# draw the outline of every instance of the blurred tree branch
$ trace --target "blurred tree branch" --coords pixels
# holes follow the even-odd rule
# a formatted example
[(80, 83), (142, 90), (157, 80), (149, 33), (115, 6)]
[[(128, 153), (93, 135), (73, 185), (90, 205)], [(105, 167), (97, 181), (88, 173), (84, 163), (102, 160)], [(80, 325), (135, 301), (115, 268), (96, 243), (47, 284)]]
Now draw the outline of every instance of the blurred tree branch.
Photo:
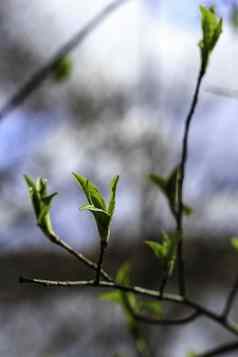
[(55, 66), (58, 62), (72, 51), (78, 46), (82, 44), (85, 39), (95, 30), (101, 25), (106, 18), (114, 12), (121, 6), (130, 0), (115, 0), (110, 3), (106, 6), (91, 20), (86, 24), (84, 28), (80, 30), (60, 48), (58, 50), (48, 61), (47, 63), (33, 74), (28, 81), (27, 80), (6, 103), (0, 110), (0, 121), (13, 111), (27, 99), (44, 81), (52, 72)]

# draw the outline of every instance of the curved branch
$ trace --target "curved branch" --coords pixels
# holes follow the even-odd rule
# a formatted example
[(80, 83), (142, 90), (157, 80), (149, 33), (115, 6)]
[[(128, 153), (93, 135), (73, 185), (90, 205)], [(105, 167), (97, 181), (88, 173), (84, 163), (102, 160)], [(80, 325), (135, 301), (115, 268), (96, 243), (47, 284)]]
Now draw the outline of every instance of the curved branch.
[(161, 301), (166, 301), (186, 306), (192, 308), (196, 312), (215, 322), (236, 336), (238, 336), (238, 330), (237, 325), (225, 320), (219, 315), (208, 309), (198, 304), (179, 295), (173, 294), (165, 294), (161, 295), (158, 291), (146, 289), (138, 286), (127, 286), (119, 284), (115, 282), (107, 281), (100, 281), (96, 285), (95, 280), (83, 281), (54, 281), (39, 279), (20, 277), (20, 283), (28, 283), (48, 287), (87, 287), (110, 288), (119, 290), (119, 291), (135, 293), (135, 294), (143, 296), (157, 299)]
[(238, 350), (238, 342), (236, 341), (226, 344), (224, 344), (208, 351), (200, 354), (196, 354), (197, 357), (212, 357), (226, 354), (227, 353), (237, 350)]
[(55, 53), (43, 67), (38, 70), (31, 76), (29, 80), (25, 82), (13, 96), (14, 97), (10, 98), (0, 111), (0, 121), (9, 114), (25, 101), (46, 79), (51, 73), (54, 68), (56, 63), (63, 57), (67, 55), (78, 46), (82, 44), (85, 39), (111, 14), (121, 6), (130, 0), (115, 0), (109, 4), (102, 10), (82, 29), (77, 33), (65, 44)]
[(233, 306), (234, 301), (237, 295), (238, 285), (238, 277), (237, 277), (232, 288), (231, 289), (227, 297), (226, 301), (222, 315), (224, 319), (227, 319)]

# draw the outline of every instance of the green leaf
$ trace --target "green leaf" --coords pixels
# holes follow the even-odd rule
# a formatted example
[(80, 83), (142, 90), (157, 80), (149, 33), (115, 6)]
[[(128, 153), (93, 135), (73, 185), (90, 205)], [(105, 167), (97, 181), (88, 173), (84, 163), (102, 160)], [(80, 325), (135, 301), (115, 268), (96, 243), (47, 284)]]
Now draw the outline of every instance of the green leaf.
[(86, 196), (88, 200), (89, 204), (90, 204), (105, 211), (106, 211), (106, 205), (102, 194), (98, 188), (89, 180), (85, 177), (77, 173), (73, 173), (73, 176), (78, 184), (80, 184), (80, 185)]
[(222, 32), (222, 19), (217, 16), (215, 12), (214, 8), (208, 8), (202, 5), (200, 7), (201, 18), (202, 38), (199, 43), (201, 57), (201, 61), (202, 65), (201, 64), (202, 73), (205, 74), (208, 64), (210, 55), (214, 48)]
[(162, 309), (161, 302), (157, 301), (149, 301), (143, 300), (145, 301), (140, 301), (140, 310), (144, 311), (151, 314), (155, 317), (160, 318), (162, 318)]
[(87, 204), (83, 204), (80, 208), (80, 210), (85, 210), (93, 212), (96, 212), (104, 214), (109, 217), (111, 216), (104, 210), (99, 208), (97, 208), (94, 206), (90, 204), (86, 203)]
[(99, 298), (103, 300), (108, 301), (115, 303), (120, 304), (122, 303), (122, 299), (121, 292), (119, 291), (108, 291), (110, 292), (101, 293), (99, 296)]
[(237, 252), (238, 250), (238, 238), (237, 237), (233, 237), (232, 239), (231, 237), (231, 243), (233, 247)]
[(72, 72), (72, 62), (69, 56), (65, 56), (60, 59), (56, 61), (52, 70), (54, 80), (58, 82), (61, 82), (67, 80), (70, 76)]
[(114, 176), (111, 182), (110, 187), (110, 194), (108, 206), (108, 214), (112, 217), (114, 212), (116, 200), (116, 192), (119, 179), (119, 178), (118, 174), (117, 176)]
[[(167, 178), (163, 178), (163, 177), (157, 174), (150, 174), (149, 177), (152, 182), (159, 188), (166, 197), (171, 211), (174, 217), (176, 217), (178, 210), (178, 189), (179, 177), (180, 171), (179, 166), (176, 166)], [(183, 205), (183, 213), (186, 215), (191, 215), (193, 209), (186, 205)]]
[(149, 178), (155, 185), (159, 187), (162, 192), (166, 193), (166, 179), (165, 179), (161, 176), (160, 175), (151, 173), (150, 175), (149, 173)]
[(191, 351), (187, 353), (186, 356), (189, 357), (196, 357), (199, 355), (196, 353)]
[(87, 210), (92, 213), (95, 219), (99, 234), (101, 239), (107, 242), (109, 238), (110, 234), (110, 230), (111, 222), (115, 207), (115, 201), (117, 184), (120, 176), (116, 176), (112, 179), (110, 187), (110, 196), (108, 206), (108, 208), (103, 196), (99, 189), (89, 180), (85, 177), (77, 173), (72, 173), (76, 181), (81, 187), (84, 192), (87, 199), (89, 202), (81, 206), (80, 210)]
[(151, 248), (153, 252), (161, 261), (163, 267), (168, 273), (170, 276), (172, 273), (174, 268), (176, 257), (176, 252), (177, 244), (179, 240), (180, 239), (178, 234), (177, 233), (173, 233), (167, 234), (163, 232), (161, 236), (161, 242), (149, 241), (145, 241), (146, 244)]
[(118, 271), (116, 275), (116, 282), (123, 285), (129, 285), (130, 281), (130, 274), (131, 268), (129, 262), (126, 262), (122, 264)]
[(35, 182), (31, 177), (25, 175), (24, 177), (28, 188), (28, 192), (32, 203), (36, 219), (38, 225), (42, 231), (51, 241), (55, 242), (59, 239), (53, 229), (50, 214), (50, 210), (52, 203), (53, 198), (58, 194), (54, 193), (47, 195), (47, 180), (42, 178), (37, 178)]
[(156, 256), (157, 257), (163, 259), (165, 258), (167, 254), (167, 250), (163, 243), (159, 243), (155, 241), (145, 241), (145, 245), (146, 244), (151, 248), (153, 252)]

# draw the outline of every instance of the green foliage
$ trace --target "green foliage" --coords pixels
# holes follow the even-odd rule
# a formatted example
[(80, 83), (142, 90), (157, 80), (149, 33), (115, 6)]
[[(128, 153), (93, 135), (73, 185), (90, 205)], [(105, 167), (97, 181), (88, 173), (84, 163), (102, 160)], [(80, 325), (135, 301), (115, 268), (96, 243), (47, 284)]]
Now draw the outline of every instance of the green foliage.
[[(136, 312), (145, 312), (150, 313), (159, 318), (162, 316), (162, 312), (161, 303), (158, 301), (150, 300), (146, 300), (140, 299), (133, 294), (115, 290), (114, 290), (101, 294), (100, 293), (100, 298), (104, 300), (113, 302), (121, 305), (127, 317), (128, 322), (132, 323), (134, 319), (131, 313), (130, 307)], [(125, 262), (119, 269), (116, 275), (116, 282), (119, 284), (129, 286), (130, 284), (130, 270), (131, 270), (129, 262)]]
[(188, 352), (186, 357), (196, 357), (199, 355), (197, 353), (190, 351), (192, 352)]
[(146, 244), (150, 247), (153, 252), (160, 260), (162, 264), (163, 269), (169, 273), (169, 275), (171, 275), (173, 271), (175, 263), (176, 257), (176, 252), (177, 244), (180, 238), (178, 234), (176, 233), (172, 233), (168, 234), (166, 233), (162, 233), (161, 238), (162, 238), (160, 243), (155, 241), (145, 241)]
[[(150, 173), (149, 178), (161, 191), (165, 196), (167, 198), (168, 204), (172, 213), (175, 217), (178, 211), (178, 188), (180, 171), (179, 166), (176, 166), (169, 175), (165, 178), (159, 175), (160, 174), (156, 174)], [(183, 212), (185, 215), (189, 215), (192, 213), (192, 209), (188, 206), (187, 205), (183, 205)]]
[(47, 180), (42, 178), (37, 178), (35, 183), (32, 178), (26, 175), (24, 177), (28, 188), (28, 192), (33, 206), (34, 211), (38, 226), (40, 227), (42, 231), (50, 240), (55, 242), (59, 239), (53, 229), (51, 221), (50, 212), (51, 205), (53, 199), (57, 193), (53, 193), (49, 195), (47, 193)]
[(114, 176), (110, 184), (110, 195), (108, 203), (107, 203), (99, 189), (88, 179), (78, 173), (73, 173), (73, 176), (78, 184), (80, 185), (88, 201), (89, 202), (81, 206), (80, 210), (86, 210), (92, 213), (95, 219), (98, 230), (101, 240), (107, 242), (109, 238), (110, 234), (110, 227), (112, 218), (114, 213), (116, 201), (116, 192), (119, 176)]
[(233, 247), (237, 252), (238, 250), (238, 238), (236, 237), (234, 237), (231, 239), (231, 243)]
[(201, 4), (200, 8), (201, 18), (202, 38), (199, 43), (201, 58), (201, 70), (202, 74), (205, 74), (209, 62), (209, 58), (222, 32), (222, 23), (223, 25), (222, 19), (217, 16), (215, 12), (214, 8), (207, 8)]
[(55, 62), (54, 66), (52, 70), (54, 80), (58, 82), (61, 82), (67, 80), (70, 76), (72, 72), (72, 62), (69, 56), (65, 56)]
[(130, 274), (131, 268), (129, 262), (126, 262), (122, 264), (118, 271), (116, 275), (116, 282), (120, 284), (127, 285), (130, 283)]

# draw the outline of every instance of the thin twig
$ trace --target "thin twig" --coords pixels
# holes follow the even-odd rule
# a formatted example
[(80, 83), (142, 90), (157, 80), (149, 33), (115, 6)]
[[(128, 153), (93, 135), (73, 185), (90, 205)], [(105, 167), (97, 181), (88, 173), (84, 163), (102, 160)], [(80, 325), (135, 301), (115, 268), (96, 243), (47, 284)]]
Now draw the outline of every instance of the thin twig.
[(136, 319), (141, 322), (150, 324), (166, 326), (168, 325), (172, 326), (176, 326), (186, 324), (190, 322), (192, 322), (198, 317), (202, 314), (196, 311), (191, 314), (183, 318), (177, 319), (158, 319), (143, 315), (135, 313), (134, 314), (135, 319)]
[[(62, 240), (63, 239), (58, 238), (58, 240), (53, 242), (62, 248), (75, 257), (75, 258), (83, 263), (93, 270), (98, 271), (98, 265), (86, 257), (81, 253), (77, 251), (73, 248), (67, 243)], [(108, 281), (113, 281), (112, 277), (107, 273), (100, 267), (99, 274), (100, 274)]]
[(96, 275), (95, 283), (96, 285), (98, 284), (100, 280), (100, 276), (101, 274), (103, 261), (105, 250), (107, 246), (107, 242), (105, 240), (101, 240), (100, 245), (100, 250), (98, 262), (97, 266)]
[(237, 350), (238, 350), (238, 342), (236, 341), (225, 344), (224, 344), (208, 351), (200, 354), (196, 354), (197, 357), (212, 357), (226, 354), (227, 353)]
[[(166, 301), (186, 306), (192, 308), (196, 312), (212, 320), (234, 335), (238, 336), (238, 330), (237, 325), (225, 320), (221, 318), (221, 316), (206, 308), (205, 307), (185, 298), (182, 296), (174, 294), (170, 294), (164, 293), (163, 296), (157, 291), (144, 288), (137, 286), (126, 286), (115, 282), (107, 281), (99, 281), (97, 288), (111, 288), (116, 289), (123, 292), (130, 292), (139, 295), (154, 298), (160, 301)], [(53, 281), (49, 280), (20, 277), (20, 283), (28, 283), (48, 287), (95, 287), (95, 280), (83, 281)]]
[(86, 26), (77, 33), (58, 50), (48, 61), (43, 67), (38, 70), (31, 76), (29, 80), (25, 82), (13, 96), (7, 102), (0, 111), (0, 121), (9, 114), (25, 101), (46, 79), (52, 72), (56, 64), (59, 60), (67, 55), (78, 46), (82, 44), (85, 39), (111, 14), (121, 6), (130, 0), (116, 0), (107, 5), (104, 9), (99, 12)]
[(156, 318), (139, 313), (135, 311), (130, 303), (129, 299), (127, 299), (127, 305), (130, 312), (135, 319), (141, 322), (149, 324), (158, 325), (172, 325), (176, 326), (179, 325), (186, 324), (193, 321), (198, 317), (202, 314), (201, 313), (197, 311), (192, 312), (191, 314), (183, 318), (177, 319), (168, 319)]
[(186, 119), (185, 122), (184, 137), (183, 135), (182, 148), (181, 161), (179, 166), (180, 170), (178, 178), (178, 209), (176, 217), (176, 229), (180, 238), (178, 244), (177, 250), (178, 262), (178, 278), (180, 294), (184, 297), (186, 295), (185, 272), (184, 264), (183, 247), (183, 193), (184, 187), (185, 171), (187, 162), (188, 154), (188, 144), (189, 132), (193, 116), (198, 102), (198, 98), (201, 84), (203, 76), (204, 76), (204, 72), (200, 70), (197, 81), (195, 90), (192, 101), (191, 106)]
[(232, 288), (231, 289), (227, 298), (226, 301), (222, 315), (223, 318), (226, 319), (227, 319), (233, 306), (234, 301), (236, 297), (238, 288), (238, 277), (237, 277)]

